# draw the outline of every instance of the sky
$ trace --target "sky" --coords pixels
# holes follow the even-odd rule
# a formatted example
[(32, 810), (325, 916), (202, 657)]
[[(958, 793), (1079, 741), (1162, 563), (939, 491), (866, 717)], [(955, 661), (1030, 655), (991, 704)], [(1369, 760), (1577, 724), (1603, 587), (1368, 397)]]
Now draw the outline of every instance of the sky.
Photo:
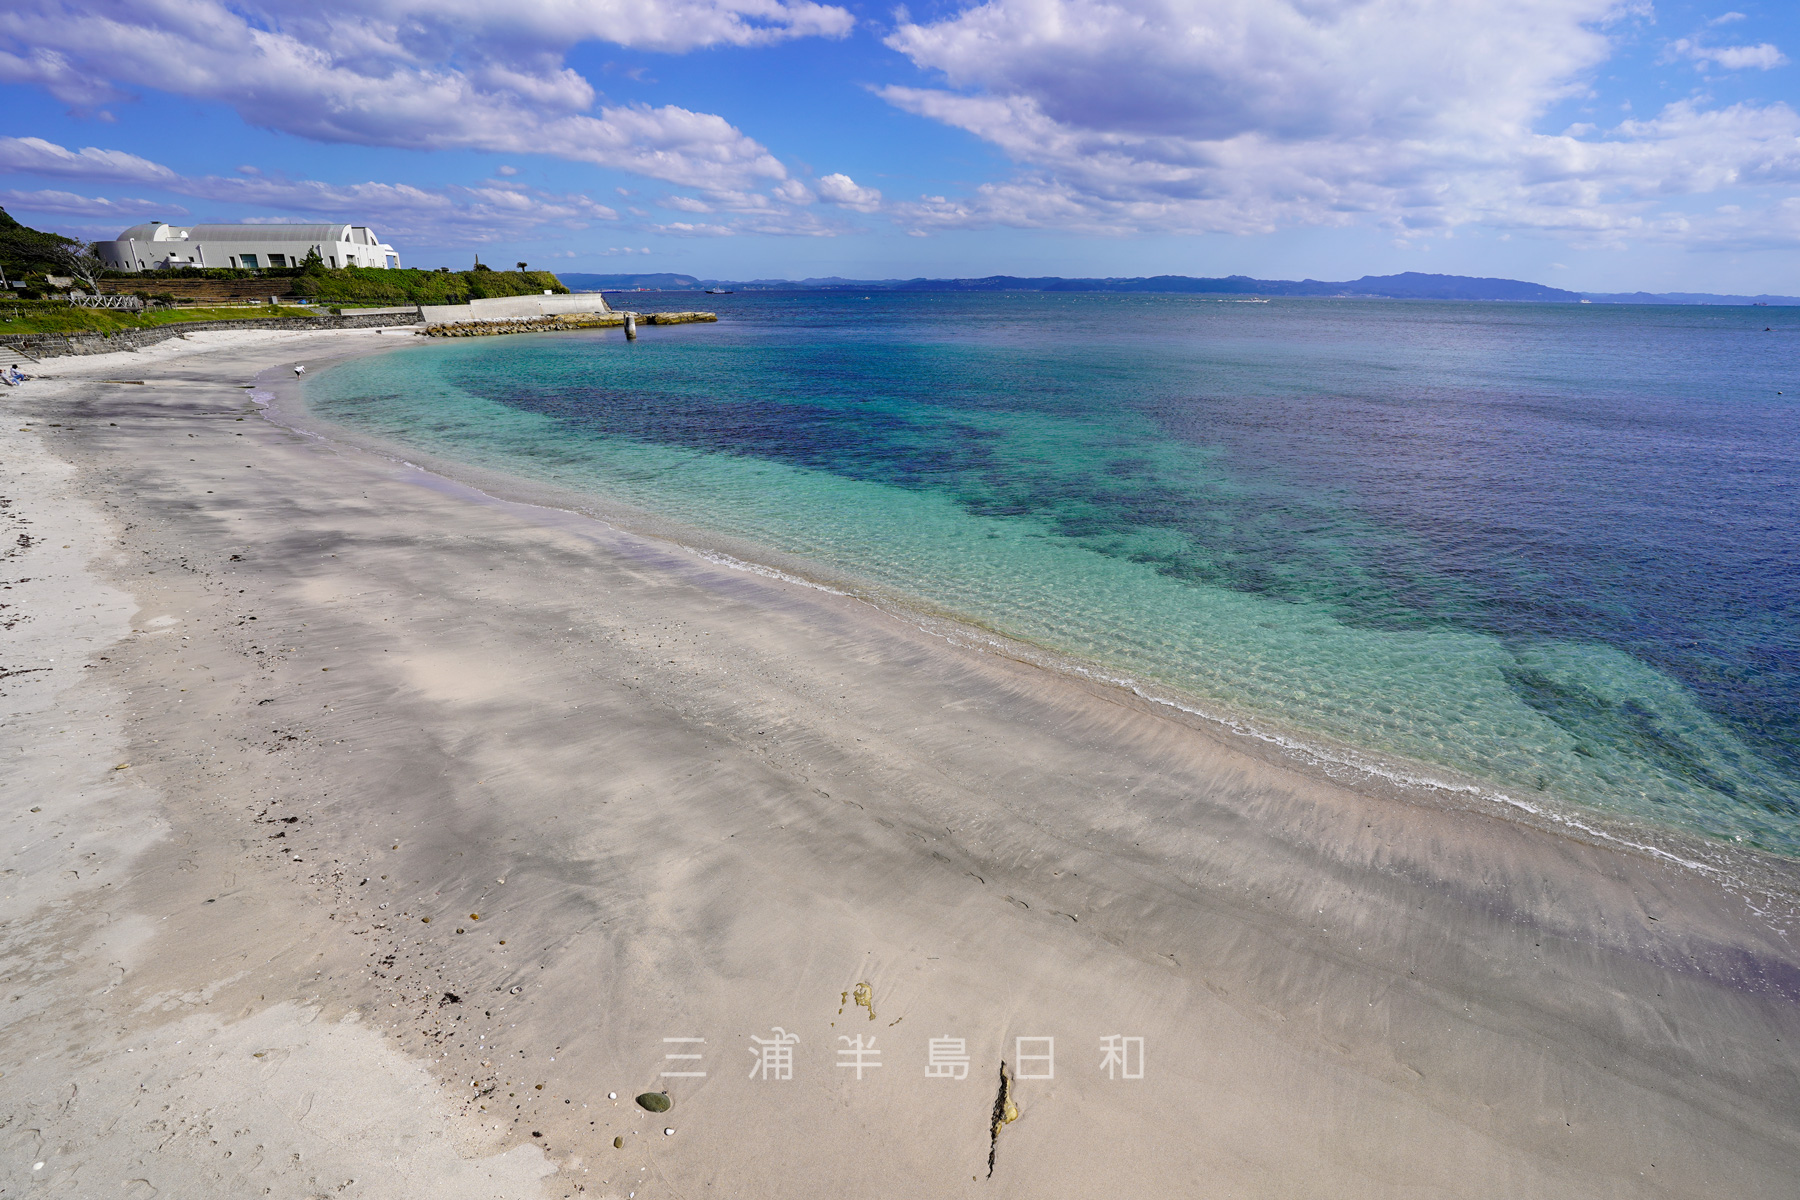
[(1800, 2), (1761, 0), (1716, 4), (1625, 0), (939, 0), (902, 6), (762, 0), (6, 0), (0, 33), (0, 204), (23, 222), (91, 240), (138, 222), (340, 221), (371, 225), (412, 266), (528, 263), (561, 272), (681, 272), (711, 278), (1220, 275), (1336, 279), (1411, 270), (1528, 279), (1580, 291), (1800, 292)]

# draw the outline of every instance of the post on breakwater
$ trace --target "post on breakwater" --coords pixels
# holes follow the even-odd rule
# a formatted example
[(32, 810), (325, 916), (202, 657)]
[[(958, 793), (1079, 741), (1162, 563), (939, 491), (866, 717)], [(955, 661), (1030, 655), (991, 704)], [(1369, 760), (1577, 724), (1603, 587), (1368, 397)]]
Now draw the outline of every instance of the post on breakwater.
[(637, 336), (636, 321), (637, 314), (633, 312), (628, 312), (624, 314), (624, 324), (625, 336), (627, 340), (636, 340)]

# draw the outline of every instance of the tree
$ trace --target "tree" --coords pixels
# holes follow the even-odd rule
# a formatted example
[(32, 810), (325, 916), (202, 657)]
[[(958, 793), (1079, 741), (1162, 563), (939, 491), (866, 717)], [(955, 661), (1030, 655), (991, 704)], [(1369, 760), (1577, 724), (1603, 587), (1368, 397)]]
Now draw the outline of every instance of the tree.
[(309, 250), (301, 264), (302, 275), (319, 275), (324, 273), (326, 268), (318, 247)]
[(57, 248), (55, 252), (55, 262), (58, 267), (84, 284), (88, 288), (97, 292), (99, 275), (105, 268), (104, 261), (94, 252), (92, 243), (85, 244), (69, 240), (69, 244)]
[(521, 273), (525, 273), (528, 263), (523, 261), (521, 261), (516, 264), (518, 269)]
[(0, 264), (10, 280), (29, 274), (36, 274), (65, 267), (63, 256), (70, 251), (86, 251), (86, 247), (74, 239), (50, 232), (37, 230), (21, 224), (0, 208)]

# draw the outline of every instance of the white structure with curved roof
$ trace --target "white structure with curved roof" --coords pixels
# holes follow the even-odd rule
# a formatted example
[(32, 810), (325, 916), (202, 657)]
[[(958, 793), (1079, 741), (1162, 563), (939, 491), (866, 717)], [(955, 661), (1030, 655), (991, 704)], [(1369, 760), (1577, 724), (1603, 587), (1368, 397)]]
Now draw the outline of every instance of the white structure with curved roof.
[(353, 266), (398, 269), (400, 258), (392, 246), (381, 242), (369, 227), (341, 224), (265, 224), (173, 226), (162, 221), (128, 227), (113, 241), (95, 243), (95, 251), (110, 270), (137, 271), (195, 267), (264, 268), (301, 266), (309, 251), (316, 250), (327, 267)]

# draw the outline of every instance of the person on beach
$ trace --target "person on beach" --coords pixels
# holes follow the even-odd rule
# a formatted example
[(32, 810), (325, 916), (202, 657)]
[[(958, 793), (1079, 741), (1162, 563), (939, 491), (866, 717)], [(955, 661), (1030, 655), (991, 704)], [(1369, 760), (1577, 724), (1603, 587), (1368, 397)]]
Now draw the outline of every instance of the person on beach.
[(296, 365), (294, 368), (294, 372), (297, 377), (303, 374), (306, 369), (304, 365)]

